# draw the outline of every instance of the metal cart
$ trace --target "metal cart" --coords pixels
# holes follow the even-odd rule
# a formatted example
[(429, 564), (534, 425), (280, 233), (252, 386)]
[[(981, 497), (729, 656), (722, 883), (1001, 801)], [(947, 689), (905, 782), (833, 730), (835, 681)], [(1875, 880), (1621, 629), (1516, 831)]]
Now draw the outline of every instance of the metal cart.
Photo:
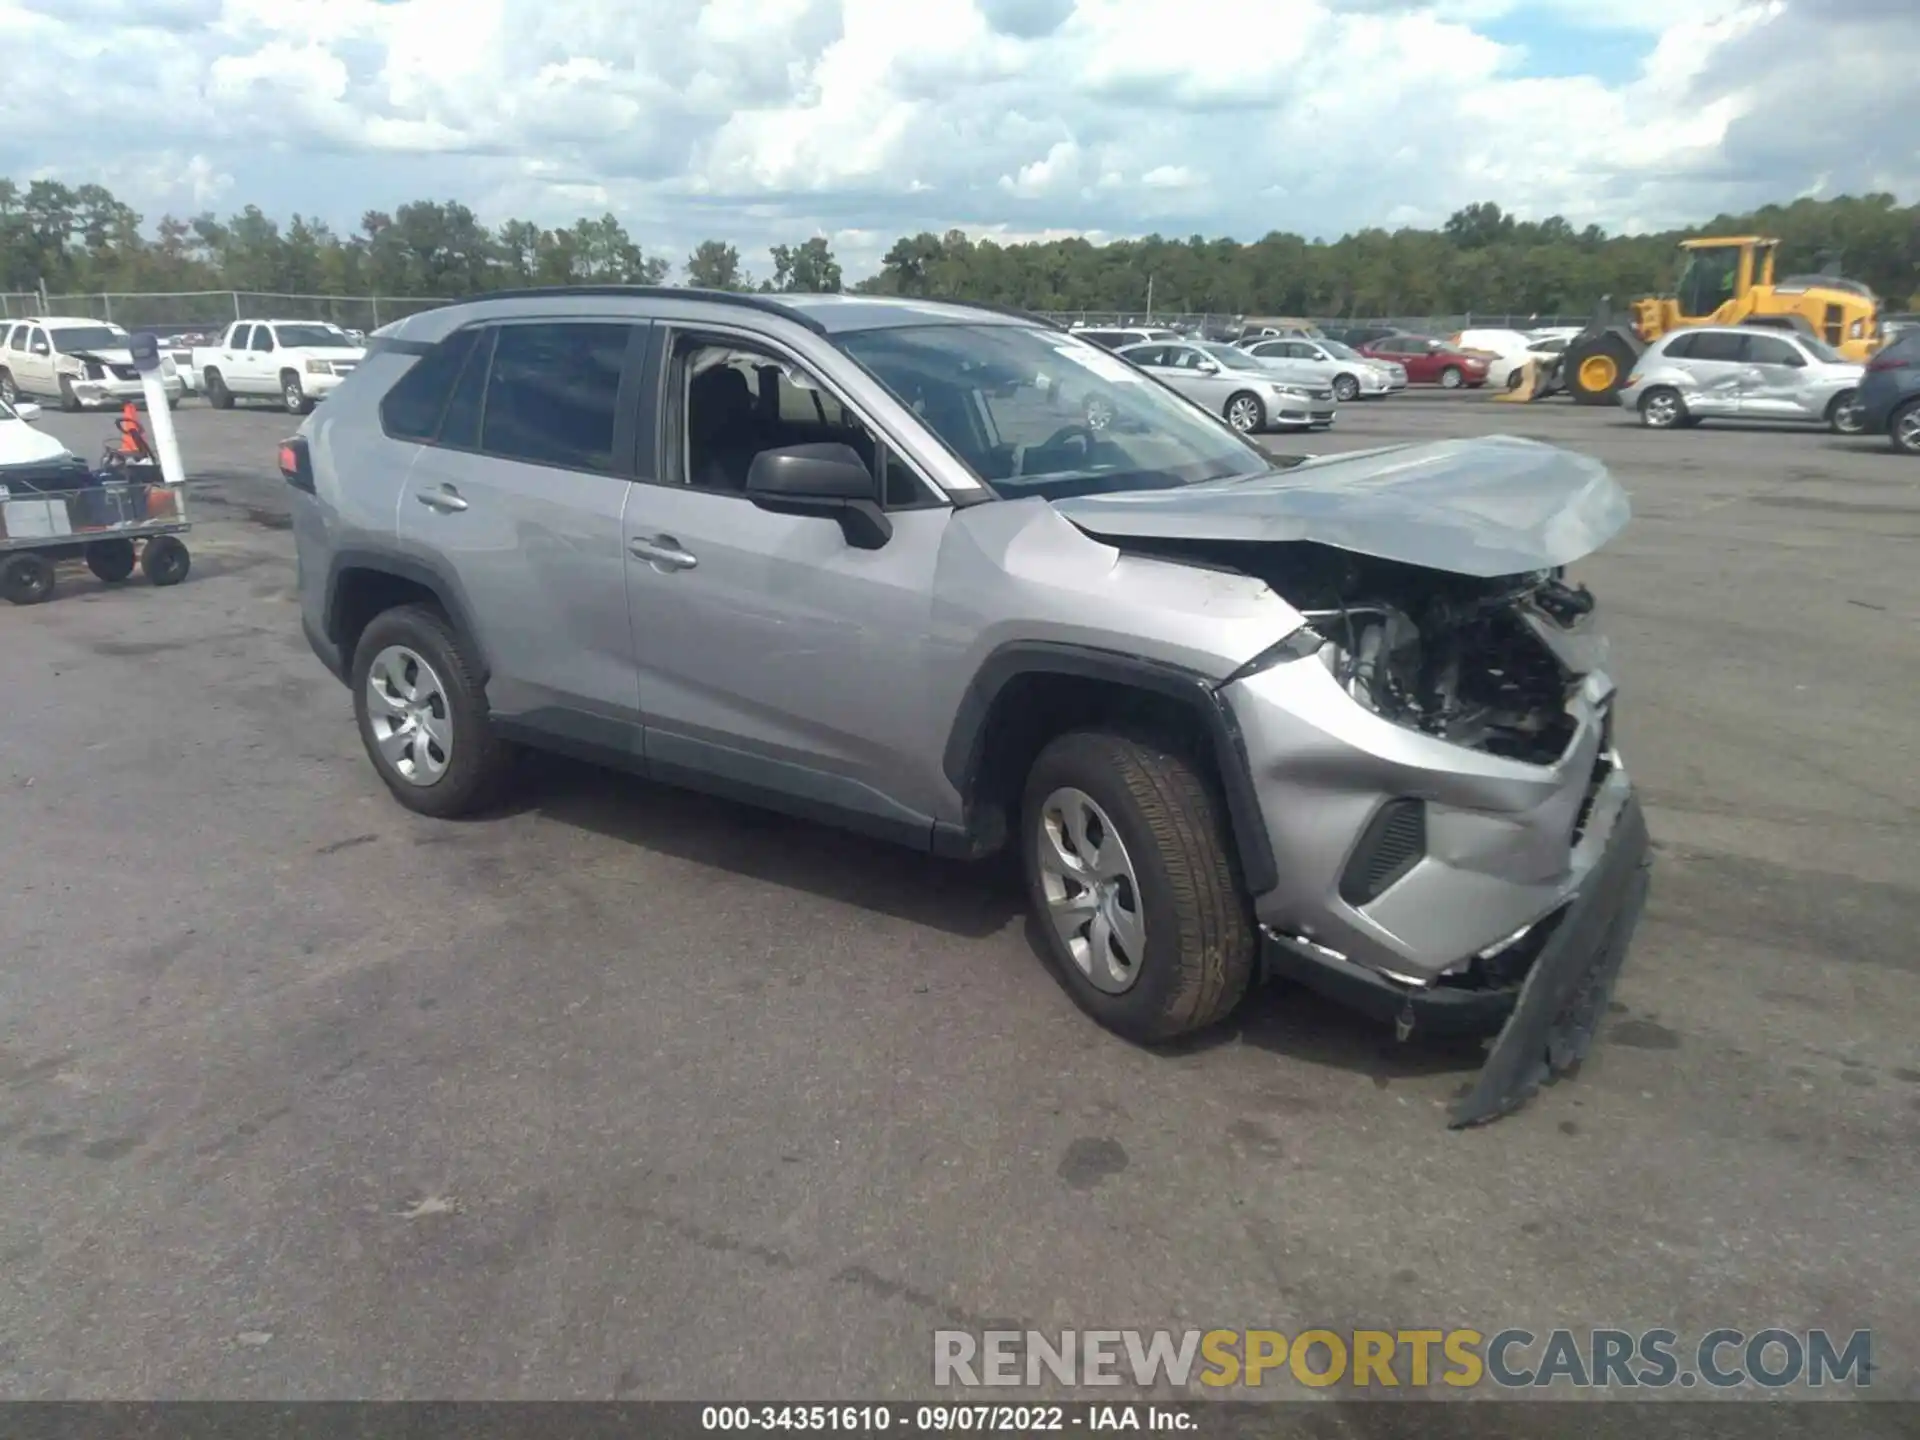
[(192, 557), (181, 536), (190, 530), (184, 485), (168, 484), (137, 420), (122, 419), (120, 448), (109, 450), (97, 468), (76, 460), (42, 466), (16, 466), (0, 469), (0, 585), (0, 595), (15, 605), (37, 604), (52, 598), (58, 561), (82, 559), (95, 576), (109, 584), (128, 580), (138, 567), (155, 586), (175, 586), (187, 577)]

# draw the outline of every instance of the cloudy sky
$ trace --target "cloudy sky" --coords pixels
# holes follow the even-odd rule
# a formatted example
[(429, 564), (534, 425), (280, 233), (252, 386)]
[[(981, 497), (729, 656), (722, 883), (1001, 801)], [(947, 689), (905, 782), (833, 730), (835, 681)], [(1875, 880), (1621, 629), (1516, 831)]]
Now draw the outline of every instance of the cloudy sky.
[(614, 210), (648, 251), (679, 259), (703, 236), (727, 238), (764, 271), (766, 245), (827, 233), (852, 277), (868, 272), (898, 233), (955, 227), (1016, 237), (1061, 233), (1333, 236), (1364, 225), (1433, 224), (1472, 200), (1621, 229), (1656, 227), (1790, 196), (1879, 189), (1920, 200), (1920, 143), (1913, 125), (1920, 0), (0, 0), (0, 53), (17, 80), (0, 88), (0, 176), (103, 182), (149, 216), (257, 204), (281, 218), (297, 210), (351, 228), (362, 211), (424, 197), (463, 199), (491, 223), (515, 215), (549, 223)]

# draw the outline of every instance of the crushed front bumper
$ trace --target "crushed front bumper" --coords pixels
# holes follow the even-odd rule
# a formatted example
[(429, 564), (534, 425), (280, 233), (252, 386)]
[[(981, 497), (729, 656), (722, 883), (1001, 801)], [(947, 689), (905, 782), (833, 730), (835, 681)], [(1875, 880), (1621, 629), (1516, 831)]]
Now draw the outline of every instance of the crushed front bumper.
[[(144, 404), (146, 397), (144, 382), (136, 374), (130, 378), (114, 375), (104, 378), (67, 377), (76, 400), (84, 408), (119, 407), (127, 403)], [(177, 373), (163, 377), (163, 390), (170, 402), (180, 400), (185, 390)]]

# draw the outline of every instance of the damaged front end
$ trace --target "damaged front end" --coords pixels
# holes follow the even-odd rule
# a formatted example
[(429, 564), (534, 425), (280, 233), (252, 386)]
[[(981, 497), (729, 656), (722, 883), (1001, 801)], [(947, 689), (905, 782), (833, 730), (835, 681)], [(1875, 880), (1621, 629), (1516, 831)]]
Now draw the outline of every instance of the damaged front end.
[(1303, 625), (1219, 685), (1241, 731), (1280, 881), (1253, 901), (1272, 969), (1394, 1025), (1398, 1034), (1494, 1034), (1481, 1073), (1450, 1113), (1456, 1127), (1504, 1115), (1584, 1058), (1645, 902), (1649, 855), (1646, 827), (1613, 738), (1614, 688), (1590, 593), (1569, 583), (1564, 568), (1625, 524), (1625, 498), (1594, 462), (1522, 441), (1456, 443), (1316, 461), (1229, 497), (1162, 492), (1150, 524), (1143, 506), (1062, 504), (1069, 517), (1129, 552), (1255, 576), (1303, 616)]

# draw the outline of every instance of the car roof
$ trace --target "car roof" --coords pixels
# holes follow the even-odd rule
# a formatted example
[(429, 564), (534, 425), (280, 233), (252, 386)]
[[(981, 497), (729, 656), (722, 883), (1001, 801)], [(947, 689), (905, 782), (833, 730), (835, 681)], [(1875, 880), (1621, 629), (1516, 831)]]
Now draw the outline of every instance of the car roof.
[(117, 322), (81, 316), (27, 316), (14, 323), (23, 323), (36, 324), (48, 328), (61, 328), (85, 326), (104, 326), (116, 329), (121, 329)]
[(1028, 312), (980, 303), (857, 294), (778, 294), (731, 292), (697, 288), (606, 285), (547, 287), (494, 292), (471, 297), (447, 308), (470, 312), (495, 303), (576, 297), (665, 301), (758, 311), (783, 316), (821, 335), (932, 325), (1021, 324), (1061, 330), (1059, 325)]

